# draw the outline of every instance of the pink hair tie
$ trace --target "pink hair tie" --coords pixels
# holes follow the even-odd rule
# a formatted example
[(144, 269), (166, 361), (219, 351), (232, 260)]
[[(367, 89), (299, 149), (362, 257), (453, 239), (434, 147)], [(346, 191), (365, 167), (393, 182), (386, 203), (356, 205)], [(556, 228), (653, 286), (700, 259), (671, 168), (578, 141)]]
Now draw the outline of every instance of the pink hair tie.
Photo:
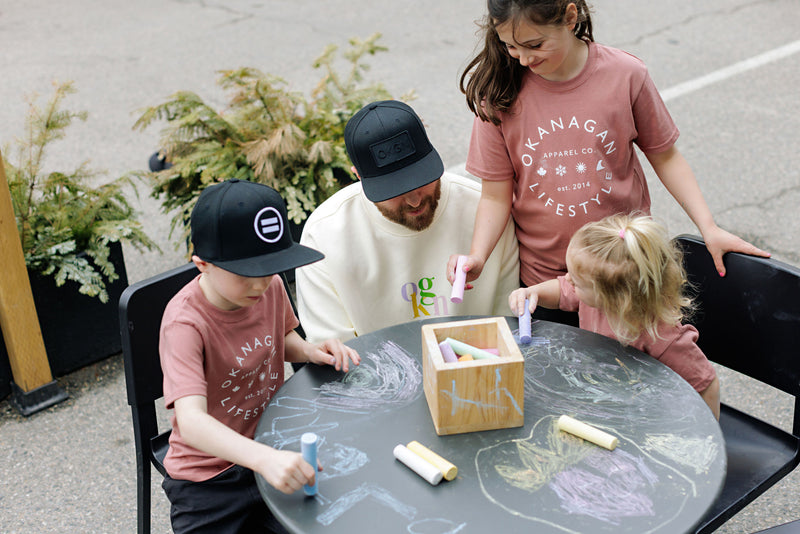
[(619, 232), (619, 237), (624, 240), (625, 238), (625, 228), (621, 228)]

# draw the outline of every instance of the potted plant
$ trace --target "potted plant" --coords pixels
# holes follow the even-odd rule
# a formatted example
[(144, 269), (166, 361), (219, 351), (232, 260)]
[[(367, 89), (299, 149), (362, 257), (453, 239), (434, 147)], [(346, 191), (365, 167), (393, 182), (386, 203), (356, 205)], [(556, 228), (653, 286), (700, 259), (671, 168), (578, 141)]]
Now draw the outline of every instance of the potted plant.
[[(314, 69), (322, 69), (322, 76), (309, 98), (289, 89), (285, 80), (253, 68), (220, 71), (218, 84), (231, 95), (224, 112), (216, 110), (194, 92), (179, 91), (159, 105), (145, 109), (134, 125), (134, 129), (144, 129), (157, 120), (165, 120), (167, 124), (162, 132), (160, 156), (167, 162), (164, 169), (146, 174), (153, 180), (152, 196), (161, 200), (164, 212), (174, 212), (170, 231), (181, 230), (182, 243), (188, 244), (189, 222), (191, 211), (201, 191), (209, 185), (232, 178), (261, 182), (275, 188), (287, 203), (288, 216), (297, 226), (293, 232), (298, 240), (300, 225), (316, 206), (353, 179), (344, 143), (344, 127), (351, 116), (368, 102), (392, 98), (387, 90), (379, 83), (362, 86), (363, 77), (369, 67), (362, 59), (388, 49), (378, 44), (380, 34), (375, 33), (366, 40), (352, 39), (343, 55), (349, 70), (343, 76), (334, 68), (338, 47), (329, 44), (313, 64)], [(412, 98), (413, 93), (400, 97), (405, 100)]]
[[(129, 175), (111, 181), (99, 180), (101, 173), (89, 169), (87, 161), (70, 171), (45, 171), (45, 156), (52, 143), (65, 137), (67, 128), (76, 120), (86, 120), (87, 113), (62, 110), (63, 100), (75, 90), (71, 82), (55, 84), (54, 94), (42, 109), (37, 106), (34, 98), (30, 99), (24, 136), (18, 140), (15, 149), (4, 148), (3, 153), (10, 157), (16, 153), (15, 161), (6, 160), (5, 168), (11, 199), (44, 341), (53, 374), (58, 376), (120, 351), (117, 305), (119, 296), (128, 283), (121, 246), (122, 240), (140, 249), (158, 249), (157, 245), (145, 234), (123, 190), (127, 186), (136, 187)], [(5, 343), (0, 343), (5, 358)]]

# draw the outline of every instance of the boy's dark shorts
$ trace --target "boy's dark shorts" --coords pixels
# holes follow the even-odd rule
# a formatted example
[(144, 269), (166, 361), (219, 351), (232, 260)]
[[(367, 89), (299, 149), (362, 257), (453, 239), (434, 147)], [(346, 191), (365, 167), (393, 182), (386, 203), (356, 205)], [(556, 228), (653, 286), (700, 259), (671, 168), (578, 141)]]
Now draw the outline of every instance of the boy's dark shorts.
[(205, 533), (213, 534), (263, 532), (271, 532), (283, 534), (287, 532), (273, 516), (260, 494), (252, 470), (235, 465), (210, 480), (199, 482), (180, 480), (165, 476), (162, 487), (171, 503), (171, 521), (173, 529), (176, 534), (190, 533), (194, 534)]

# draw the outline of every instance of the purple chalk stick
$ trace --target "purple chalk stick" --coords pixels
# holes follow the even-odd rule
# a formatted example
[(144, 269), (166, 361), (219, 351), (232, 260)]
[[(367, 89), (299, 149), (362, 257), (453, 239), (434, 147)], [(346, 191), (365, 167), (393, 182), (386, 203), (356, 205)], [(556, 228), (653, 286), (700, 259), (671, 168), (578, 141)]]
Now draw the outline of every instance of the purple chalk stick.
[(519, 318), (519, 328), (520, 342), (524, 344), (530, 344), (532, 339), (531, 332), (531, 315), (529, 309), (529, 301), (527, 298), (525, 301), (525, 306), (523, 314)]
[(439, 343), (439, 347), (445, 362), (457, 362), (458, 358), (450, 344), (445, 341)]

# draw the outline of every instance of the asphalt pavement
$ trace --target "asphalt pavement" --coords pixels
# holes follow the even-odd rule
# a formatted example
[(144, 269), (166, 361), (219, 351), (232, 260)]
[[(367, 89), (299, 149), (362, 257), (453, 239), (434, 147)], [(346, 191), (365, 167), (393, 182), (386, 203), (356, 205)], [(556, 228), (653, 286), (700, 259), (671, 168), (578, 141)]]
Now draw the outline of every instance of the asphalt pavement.
[[(447, 167), (459, 170), (465, 161), (472, 118), (458, 89), (458, 79), (478, 43), (475, 21), (483, 15), (484, 0), (368, 0), (94, 0), (0, 0), (0, 103), (0, 143), (7, 158), (7, 145), (22, 135), (27, 97), (38, 92), (41, 101), (50, 95), (52, 80), (73, 80), (78, 93), (67, 98), (68, 109), (89, 111), (88, 121), (76, 124), (46, 157), (51, 169), (73, 168), (85, 160), (111, 178), (143, 168), (159, 144), (160, 124), (141, 132), (131, 129), (142, 108), (162, 102), (177, 90), (193, 90), (221, 109), (226, 99), (216, 84), (216, 71), (247, 65), (284, 77), (296, 91), (310, 91), (321, 75), (310, 65), (328, 43), (346, 47), (348, 39), (380, 32), (388, 51), (371, 58), (367, 81), (382, 82), (395, 97), (414, 89), (418, 97), (410, 103), (422, 118)], [(692, 166), (717, 222), (788, 263), (800, 266), (800, 168), (798, 96), (800, 81), (799, 1), (795, 0), (719, 0), (714, 2), (637, 0), (594, 0), (595, 40), (627, 50), (645, 61), (682, 133), (677, 144)], [(67, 401), (24, 419), (6, 401), (0, 402), (0, 533), (135, 532), (136, 522), (135, 458), (120, 355), (57, 379), (70, 396)], [(160, 253), (124, 249), (130, 284), (185, 262), (185, 250), (175, 248), (178, 239), (169, 235), (169, 218), (143, 186), (134, 200), (148, 234), (160, 244)], [(721, 528), (720, 533), (749, 533), (799, 517), (800, 473), (794, 472)], [(762, 418), (790, 429), (792, 405), (785, 395), (721, 369), (723, 401), (736, 405), (753, 405)], [(693, 224), (650, 172), (653, 213), (675, 234), (697, 232)], [(157, 482), (153, 484), (153, 532), (169, 532), (168, 504)]]

